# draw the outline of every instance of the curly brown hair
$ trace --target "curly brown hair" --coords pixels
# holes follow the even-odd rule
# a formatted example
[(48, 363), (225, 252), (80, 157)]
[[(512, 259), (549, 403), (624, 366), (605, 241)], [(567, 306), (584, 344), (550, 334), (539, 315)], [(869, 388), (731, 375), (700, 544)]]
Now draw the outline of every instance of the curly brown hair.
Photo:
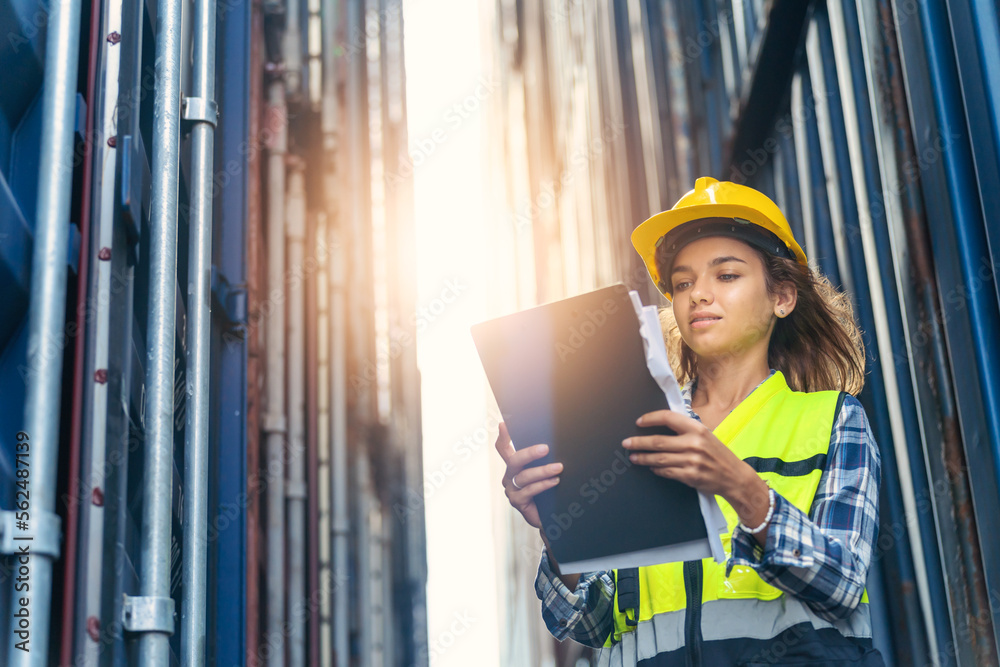
[[(768, 367), (781, 371), (791, 390), (805, 392), (828, 390), (841, 390), (857, 396), (863, 389), (866, 357), (861, 331), (855, 319), (853, 305), (848, 294), (834, 287), (825, 276), (793, 260), (781, 258), (751, 246), (764, 264), (766, 287), (769, 295), (774, 296), (782, 283), (791, 282), (797, 290), (797, 305), (788, 316), (777, 320), (769, 342), (768, 351)], [(669, 305), (659, 309), (659, 316), (671, 364), (675, 375), (682, 386), (698, 374), (696, 355), (683, 340), (673, 314), (673, 307)]]

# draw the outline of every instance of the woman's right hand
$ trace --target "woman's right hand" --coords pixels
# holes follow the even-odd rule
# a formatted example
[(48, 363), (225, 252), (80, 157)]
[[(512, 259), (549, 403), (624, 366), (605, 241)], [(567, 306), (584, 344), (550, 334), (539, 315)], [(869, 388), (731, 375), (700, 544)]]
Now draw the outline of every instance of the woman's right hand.
[(536, 504), (534, 500), (535, 496), (559, 483), (558, 475), (563, 469), (562, 463), (552, 463), (542, 466), (525, 468), (530, 463), (548, 454), (548, 445), (540, 444), (525, 448), (519, 451), (515, 450), (504, 423), (500, 421), (499, 432), (495, 447), (507, 465), (502, 482), (507, 497), (510, 503), (532, 527), (540, 529), (542, 525)]

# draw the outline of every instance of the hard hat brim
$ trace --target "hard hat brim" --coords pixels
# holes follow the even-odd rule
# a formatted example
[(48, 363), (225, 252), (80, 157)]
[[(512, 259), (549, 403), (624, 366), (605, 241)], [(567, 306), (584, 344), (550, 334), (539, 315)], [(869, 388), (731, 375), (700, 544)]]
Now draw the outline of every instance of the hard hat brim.
[[(736, 229), (751, 224), (776, 237), (784, 246), (789, 255), (804, 266), (808, 265), (805, 253), (786, 228), (777, 224), (755, 208), (734, 204), (711, 204), (672, 209), (654, 215), (635, 228), (631, 236), (632, 244), (643, 260), (653, 282), (664, 296), (671, 300), (669, 276), (660, 276), (657, 264), (657, 242), (671, 232), (680, 232), (682, 227), (710, 219), (722, 219), (732, 221)], [(765, 246), (760, 246), (773, 254), (786, 254), (780, 251), (776, 253)], [(745, 232), (727, 234), (738, 238)], [(685, 238), (685, 244), (698, 237), (696, 233), (693, 238)], [(719, 228), (714, 234), (725, 234), (725, 230)], [(676, 233), (673, 238), (681, 238)], [(673, 254), (680, 250), (678, 246)]]

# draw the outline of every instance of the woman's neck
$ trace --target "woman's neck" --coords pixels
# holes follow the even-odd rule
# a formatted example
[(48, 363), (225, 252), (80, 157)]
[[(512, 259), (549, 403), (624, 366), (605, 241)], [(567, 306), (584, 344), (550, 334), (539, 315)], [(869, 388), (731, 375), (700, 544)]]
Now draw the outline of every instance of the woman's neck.
[(744, 400), (754, 388), (767, 378), (770, 371), (766, 359), (728, 359), (719, 361), (699, 362), (695, 391), (692, 397), (692, 409), (700, 408), (727, 413)]

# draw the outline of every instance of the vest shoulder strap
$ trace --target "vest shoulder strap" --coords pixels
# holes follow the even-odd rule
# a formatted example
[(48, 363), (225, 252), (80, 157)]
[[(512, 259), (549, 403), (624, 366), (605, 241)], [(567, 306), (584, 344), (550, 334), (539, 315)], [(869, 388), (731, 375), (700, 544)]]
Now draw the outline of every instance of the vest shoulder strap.
[[(640, 604), (639, 568), (624, 568), (616, 570), (616, 588), (618, 612), (623, 615), (628, 626), (637, 626)], [(633, 616), (629, 619), (628, 610), (633, 609)]]
[(849, 393), (840, 390), (834, 413), (834, 424), (835, 424), (839, 416), (840, 411), (843, 404)]

